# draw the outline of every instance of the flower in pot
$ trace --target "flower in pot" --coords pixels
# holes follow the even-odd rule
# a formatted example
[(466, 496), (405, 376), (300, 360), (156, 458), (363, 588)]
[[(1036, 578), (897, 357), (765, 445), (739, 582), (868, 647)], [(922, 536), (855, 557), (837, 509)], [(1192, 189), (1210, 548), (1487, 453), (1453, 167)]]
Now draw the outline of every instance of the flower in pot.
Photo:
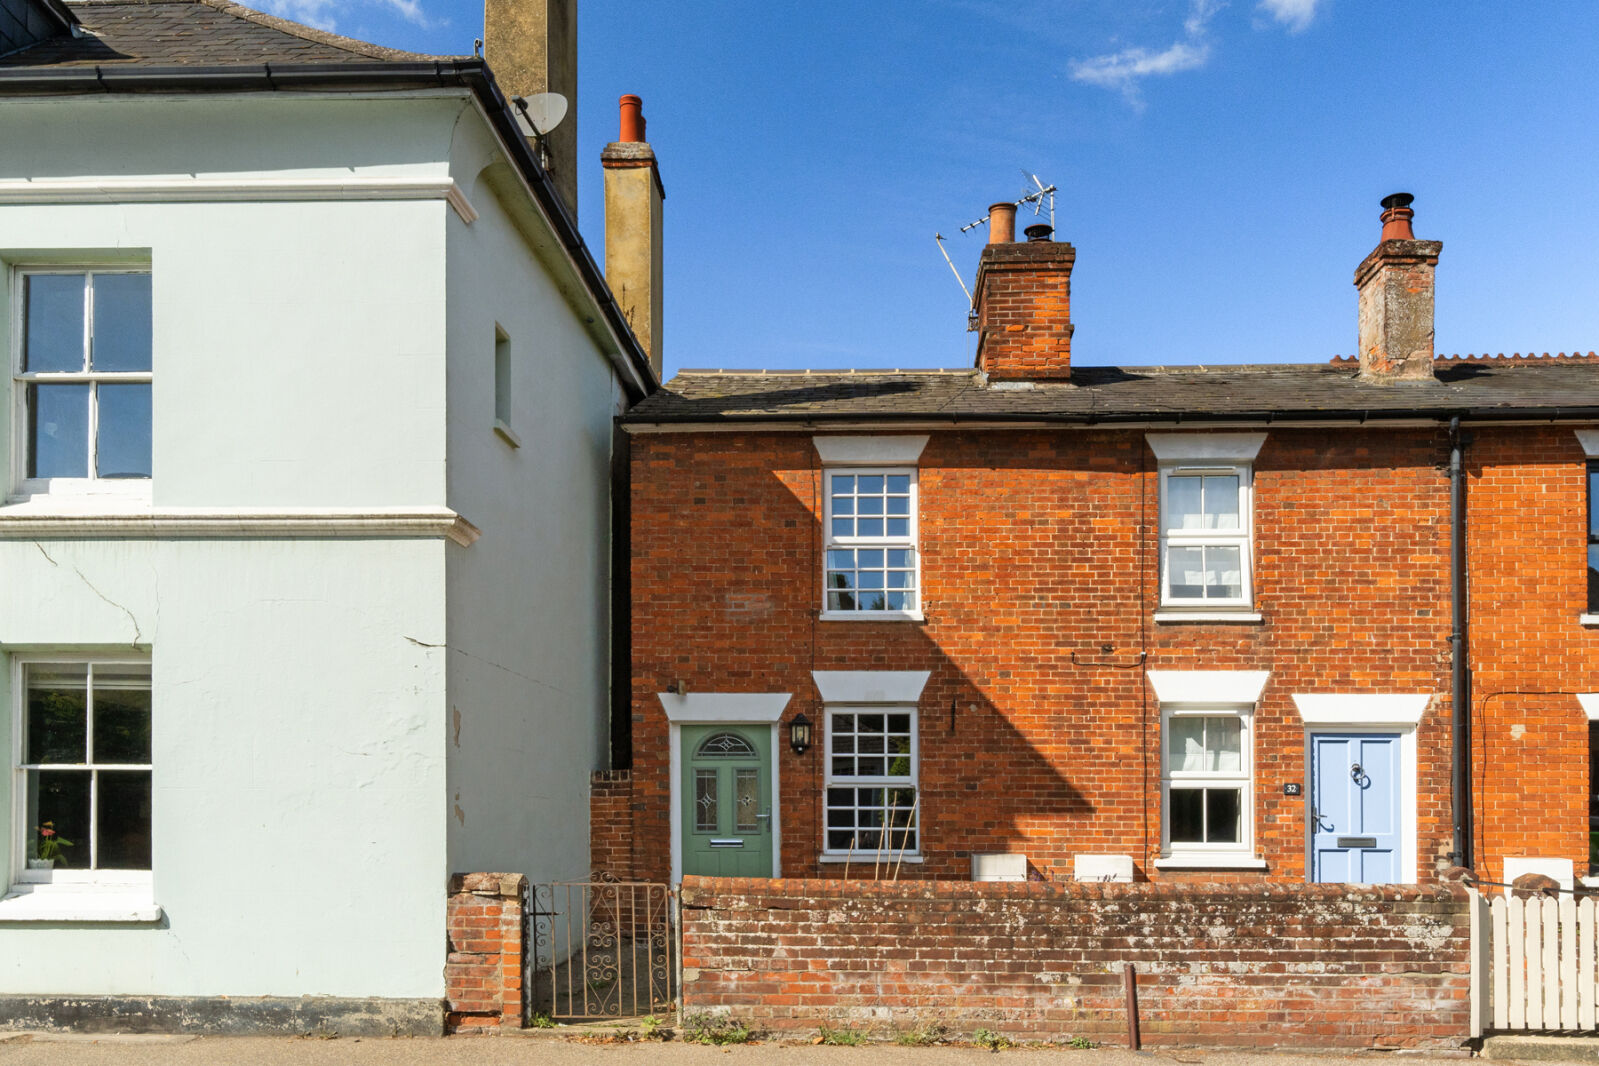
[(66, 867), (65, 856), (62, 849), (75, 846), (72, 842), (61, 837), (55, 830), (53, 821), (45, 821), (37, 830), (39, 837), (36, 848), (36, 857), (29, 860), (29, 868), (50, 869), (58, 862)]

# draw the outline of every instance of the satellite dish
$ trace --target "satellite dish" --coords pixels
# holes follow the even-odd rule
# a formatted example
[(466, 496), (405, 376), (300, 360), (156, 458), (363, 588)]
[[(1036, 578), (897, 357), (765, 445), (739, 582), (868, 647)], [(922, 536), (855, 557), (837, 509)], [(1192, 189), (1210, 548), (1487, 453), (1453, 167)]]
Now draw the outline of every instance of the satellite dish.
[(515, 100), (517, 121), (525, 137), (548, 135), (566, 116), (569, 105), (566, 97), (558, 93), (542, 93)]

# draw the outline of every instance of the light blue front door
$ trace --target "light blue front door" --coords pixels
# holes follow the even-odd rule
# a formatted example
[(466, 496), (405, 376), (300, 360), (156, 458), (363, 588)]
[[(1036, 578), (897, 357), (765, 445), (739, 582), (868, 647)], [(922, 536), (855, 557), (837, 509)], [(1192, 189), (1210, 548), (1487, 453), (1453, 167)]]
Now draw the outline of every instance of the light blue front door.
[(1394, 883), (1401, 882), (1402, 826), (1399, 738), (1397, 734), (1312, 734), (1311, 739), (1312, 777), (1311, 831), (1312, 879), (1317, 882)]

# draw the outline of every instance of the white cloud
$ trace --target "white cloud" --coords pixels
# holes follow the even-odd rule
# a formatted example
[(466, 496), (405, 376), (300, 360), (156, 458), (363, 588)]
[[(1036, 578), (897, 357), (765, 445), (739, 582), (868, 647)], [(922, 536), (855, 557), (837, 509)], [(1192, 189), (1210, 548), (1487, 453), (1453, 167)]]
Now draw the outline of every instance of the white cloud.
[[(1183, 25), (1184, 36), (1163, 50), (1153, 51), (1139, 46), (1114, 53), (1070, 62), (1070, 72), (1074, 80), (1120, 91), (1133, 107), (1143, 107), (1138, 85), (1141, 79), (1153, 76), (1164, 76), (1202, 68), (1209, 60), (1211, 49), (1207, 36), (1208, 23), (1224, 5), (1222, 0), (1190, 0), (1190, 8)], [(1274, 0), (1281, 3), (1295, 0)]]
[(429, 21), (422, 10), (420, 0), (263, 0), (261, 8), (268, 13), (331, 32), (336, 29), (337, 17), (345, 13), (356, 4), (365, 3), (388, 9), (407, 21), (422, 26), (428, 25)]
[(1290, 33), (1298, 33), (1307, 28), (1314, 19), (1319, 0), (1261, 0), (1258, 6), (1278, 22), (1286, 26)]

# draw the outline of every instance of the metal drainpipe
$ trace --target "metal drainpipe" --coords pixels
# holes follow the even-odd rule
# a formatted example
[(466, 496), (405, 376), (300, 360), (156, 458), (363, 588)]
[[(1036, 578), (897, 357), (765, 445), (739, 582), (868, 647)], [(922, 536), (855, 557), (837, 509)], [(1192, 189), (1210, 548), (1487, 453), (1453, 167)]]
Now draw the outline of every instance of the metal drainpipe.
[(1466, 638), (1467, 614), (1463, 451), (1470, 438), (1461, 432), (1459, 416), (1450, 420), (1450, 501), (1452, 629), (1450, 638), (1452, 665), (1452, 782), (1453, 862), (1471, 870), (1471, 794), (1469, 768), (1470, 729)]

